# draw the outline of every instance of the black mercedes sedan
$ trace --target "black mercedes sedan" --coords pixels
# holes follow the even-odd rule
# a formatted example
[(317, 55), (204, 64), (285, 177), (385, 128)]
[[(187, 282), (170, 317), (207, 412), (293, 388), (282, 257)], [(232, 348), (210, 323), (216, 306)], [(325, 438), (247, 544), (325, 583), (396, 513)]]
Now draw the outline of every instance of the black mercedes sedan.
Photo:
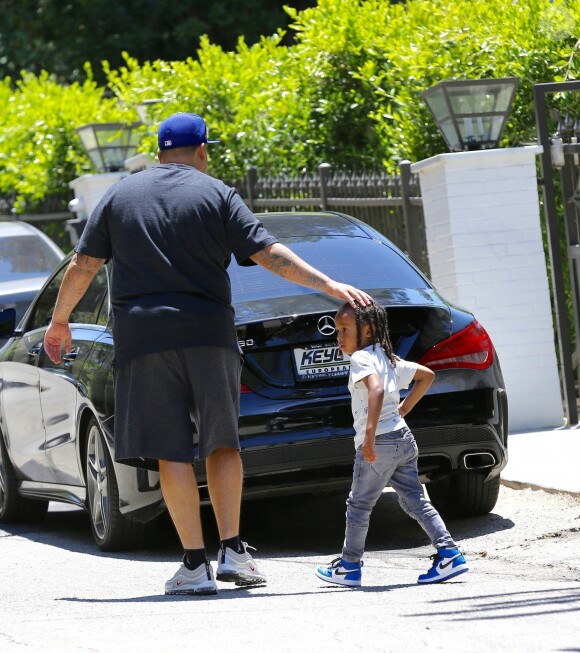
[[(86, 508), (95, 542), (103, 550), (119, 550), (138, 544), (148, 523), (164, 511), (157, 472), (114, 463), (114, 348), (109, 297), (110, 272), (108, 266), (102, 267), (71, 316), (72, 348), (56, 366), (43, 351), (43, 338), (69, 258), (54, 271), (16, 328), (13, 309), (0, 312), (0, 337), (10, 338), (0, 351), (0, 523), (39, 518), (46, 512), (49, 500), (67, 502)], [(419, 362), (437, 372), (428, 393), (407, 418), (419, 446), (419, 472), (434, 505), (445, 515), (466, 516), (489, 513), (496, 503), (501, 472), (507, 461), (507, 398), (499, 362), (489, 335), (473, 314), (448, 303), (408, 258), (385, 237), (357, 219), (336, 212), (259, 214), (266, 228), (299, 256), (336, 280), (363, 288), (387, 309), (393, 345), (399, 357)], [(258, 266), (239, 267), (233, 259), (229, 267), (239, 346), (244, 355), (239, 429), (245, 475), (244, 498), (293, 493), (349, 489), (354, 456), (353, 425), (347, 382), (349, 363), (337, 347), (334, 315), (340, 303), (327, 295), (292, 284)], [(193, 464), (202, 494), (207, 476), (203, 459)]]

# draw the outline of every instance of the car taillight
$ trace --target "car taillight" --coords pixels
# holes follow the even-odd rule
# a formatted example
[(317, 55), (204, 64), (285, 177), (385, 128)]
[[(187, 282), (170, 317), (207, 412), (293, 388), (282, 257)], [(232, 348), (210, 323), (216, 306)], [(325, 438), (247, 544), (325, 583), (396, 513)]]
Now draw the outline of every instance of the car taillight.
[(240, 385), (240, 394), (245, 394), (252, 393), (252, 389), (251, 391), (247, 386), (242, 383)]
[(490, 337), (483, 327), (475, 320), (471, 325), (438, 344), (431, 349), (420, 359), (419, 363), (435, 371), (444, 369), (457, 368), (486, 369), (493, 364), (493, 347)]

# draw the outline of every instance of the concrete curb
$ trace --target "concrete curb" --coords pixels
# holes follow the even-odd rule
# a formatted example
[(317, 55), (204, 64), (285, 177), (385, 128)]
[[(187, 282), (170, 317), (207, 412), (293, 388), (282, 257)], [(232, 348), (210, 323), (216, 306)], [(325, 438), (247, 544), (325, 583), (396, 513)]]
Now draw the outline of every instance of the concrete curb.
[(535, 483), (524, 481), (517, 481), (501, 478), (500, 483), (503, 485), (512, 489), (520, 490), (525, 489), (531, 489), (535, 491), (542, 491), (553, 494), (567, 494), (574, 497), (580, 497), (580, 492), (559, 488), (546, 487)]

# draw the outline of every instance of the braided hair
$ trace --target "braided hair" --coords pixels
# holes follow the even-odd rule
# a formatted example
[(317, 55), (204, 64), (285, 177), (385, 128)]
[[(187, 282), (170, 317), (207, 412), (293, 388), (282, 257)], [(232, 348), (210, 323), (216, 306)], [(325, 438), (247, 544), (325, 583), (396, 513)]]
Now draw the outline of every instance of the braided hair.
[(357, 348), (362, 349), (361, 325), (365, 324), (369, 326), (374, 349), (377, 343), (382, 347), (391, 363), (395, 366), (397, 358), (394, 353), (389, 333), (388, 324), (387, 313), (385, 309), (373, 300), (368, 306), (361, 306), (357, 303), (356, 309), (354, 311), (356, 320), (357, 336)]

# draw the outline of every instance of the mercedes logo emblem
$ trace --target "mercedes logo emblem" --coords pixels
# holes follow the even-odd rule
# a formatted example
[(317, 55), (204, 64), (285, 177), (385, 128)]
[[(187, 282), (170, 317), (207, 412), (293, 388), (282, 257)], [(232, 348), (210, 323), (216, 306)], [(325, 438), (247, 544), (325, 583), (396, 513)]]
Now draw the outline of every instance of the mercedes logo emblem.
[(318, 321), (317, 327), (320, 334), (324, 336), (330, 336), (336, 333), (336, 327), (334, 319), (330, 316), (322, 316)]

